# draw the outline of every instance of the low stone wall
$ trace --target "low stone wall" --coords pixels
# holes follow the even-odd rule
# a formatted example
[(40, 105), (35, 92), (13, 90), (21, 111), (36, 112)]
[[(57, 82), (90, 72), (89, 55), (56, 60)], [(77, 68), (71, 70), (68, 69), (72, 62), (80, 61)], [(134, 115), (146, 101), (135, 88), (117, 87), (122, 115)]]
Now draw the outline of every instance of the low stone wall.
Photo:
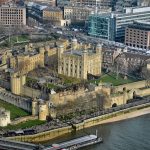
[(141, 96), (145, 96), (150, 95), (150, 88), (145, 89), (141, 90), (142, 92), (141, 91)]
[(12, 120), (10, 124), (13, 125), (14, 125), (24, 122), (31, 120), (39, 119), (38, 118), (38, 116), (28, 116), (24, 117), (18, 118), (14, 120)]
[(22, 90), (21, 91), (22, 95), (24, 95), (30, 97), (39, 97), (41, 95), (41, 91), (39, 90), (34, 89), (26, 86), (22, 86)]
[(121, 91), (122, 93), (123, 89), (129, 90), (134, 89), (138, 89), (146, 87), (146, 80), (141, 80), (143, 81), (139, 81), (131, 83), (121, 85), (117, 86), (115, 86), (114, 91), (114, 92), (118, 93), (117, 92)]
[(55, 138), (59, 136), (61, 136), (68, 133), (72, 132), (72, 126), (66, 126), (68, 127), (64, 127), (62, 128), (56, 129), (49, 131), (47, 131), (45, 132), (32, 135), (20, 136), (12, 137), (7, 138), (10, 139), (11, 139), (24, 142), (31, 142), (35, 143), (42, 142)]

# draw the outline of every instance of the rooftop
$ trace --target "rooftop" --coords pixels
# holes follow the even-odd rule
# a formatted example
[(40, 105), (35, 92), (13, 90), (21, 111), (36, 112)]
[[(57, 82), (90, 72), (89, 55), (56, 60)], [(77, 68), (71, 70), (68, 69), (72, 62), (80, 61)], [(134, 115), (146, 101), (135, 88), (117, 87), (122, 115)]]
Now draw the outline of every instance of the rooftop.
[(88, 49), (86, 50), (75, 50), (65, 51), (64, 54), (73, 55), (81, 56), (85, 53), (88, 53), (88, 55), (96, 54), (92, 51), (94, 50)]
[(99, 15), (107, 17), (111, 17), (109, 16), (113, 17), (123, 15), (127, 15), (136, 14), (144, 12), (149, 12), (150, 11), (150, 7), (128, 7), (123, 9), (125, 10), (122, 12), (113, 11), (111, 12), (104, 12), (98, 11), (97, 14), (95, 13), (92, 14), (94, 15), (98, 15), (99, 17)]
[(0, 8), (25, 8), (25, 7), (20, 5), (14, 4), (3, 4), (5, 5), (0, 5)]
[(34, 7), (40, 10), (42, 10), (48, 7), (47, 5), (44, 5), (32, 2), (28, 2), (27, 6), (30, 7)]
[(47, 7), (43, 10), (52, 11), (63, 11), (58, 7)]
[(150, 31), (150, 22), (140, 21), (136, 21), (138, 22), (133, 22), (135, 23), (127, 26), (130, 28), (137, 29), (141, 30)]

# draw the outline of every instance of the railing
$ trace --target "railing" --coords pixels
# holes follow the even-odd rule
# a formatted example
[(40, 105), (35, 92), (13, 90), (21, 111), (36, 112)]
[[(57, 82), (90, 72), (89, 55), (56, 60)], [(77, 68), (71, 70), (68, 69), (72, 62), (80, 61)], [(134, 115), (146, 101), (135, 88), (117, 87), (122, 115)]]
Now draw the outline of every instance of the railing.
[(42, 150), (44, 147), (40, 145), (41, 146), (37, 145), (28, 143), (21, 142), (10, 140), (4, 138), (0, 138), (0, 148), (4, 149), (13, 150), (17, 150), (15, 149), (20, 150), (38, 150), (38, 149)]

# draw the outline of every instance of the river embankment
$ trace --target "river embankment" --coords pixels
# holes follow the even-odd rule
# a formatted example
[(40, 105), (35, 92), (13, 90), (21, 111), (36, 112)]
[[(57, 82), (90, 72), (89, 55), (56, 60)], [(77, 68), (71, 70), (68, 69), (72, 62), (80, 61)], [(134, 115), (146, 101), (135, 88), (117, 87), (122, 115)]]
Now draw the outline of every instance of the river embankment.
[(118, 111), (111, 113), (106, 114), (104, 115), (98, 116), (88, 119), (85, 120), (80, 123), (74, 124), (72, 125), (74, 126), (69, 126), (52, 130), (32, 135), (17, 136), (13, 137), (7, 137), (10, 139), (26, 142), (30, 142), (37, 143), (46, 141), (51, 139), (56, 138), (65, 134), (80, 130), (90, 127), (95, 126), (100, 124), (104, 124), (114, 122), (119, 121), (136, 117), (143, 115), (148, 114), (150, 113), (150, 103), (146, 103), (148, 104), (144, 104), (137, 106), (133, 107)]

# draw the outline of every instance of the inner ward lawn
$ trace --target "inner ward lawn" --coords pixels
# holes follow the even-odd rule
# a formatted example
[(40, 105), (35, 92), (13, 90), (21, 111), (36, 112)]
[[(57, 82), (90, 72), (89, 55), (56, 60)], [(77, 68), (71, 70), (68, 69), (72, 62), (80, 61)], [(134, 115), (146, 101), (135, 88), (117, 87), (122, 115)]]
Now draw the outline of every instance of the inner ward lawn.
[(109, 83), (114, 84), (112, 85), (116, 86), (124, 84), (134, 82), (138, 80), (131, 78), (124, 79), (123, 76), (119, 75), (117, 79), (116, 76), (116, 74), (106, 74), (104, 75), (98, 79), (94, 80), (91, 80), (92, 83), (96, 83), (96, 84), (100, 82)]
[(10, 118), (13, 119), (21, 117), (31, 115), (29, 113), (24, 110), (13, 105), (8, 103), (1, 100), (0, 101), (0, 107), (6, 108), (5, 109), (10, 111)]

